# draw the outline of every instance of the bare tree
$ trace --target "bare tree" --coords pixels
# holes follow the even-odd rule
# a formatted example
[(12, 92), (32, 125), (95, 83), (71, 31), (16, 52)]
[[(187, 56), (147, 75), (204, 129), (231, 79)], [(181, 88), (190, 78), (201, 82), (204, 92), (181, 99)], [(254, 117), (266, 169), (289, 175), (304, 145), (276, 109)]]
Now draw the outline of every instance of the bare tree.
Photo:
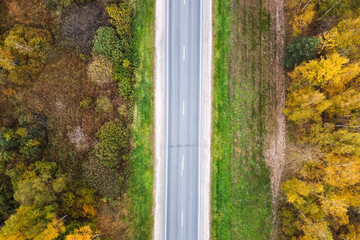
[(64, 10), (64, 13), (61, 22), (60, 33), (65, 45), (70, 47), (77, 48), (84, 54), (90, 54), (93, 45), (92, 41), (96, 33), (96, 30), (101, 26), (108, 25), (108, 16), (104, 8), (104, 4), (98, 1), (93, 2), (84, 4), (73, 4)]

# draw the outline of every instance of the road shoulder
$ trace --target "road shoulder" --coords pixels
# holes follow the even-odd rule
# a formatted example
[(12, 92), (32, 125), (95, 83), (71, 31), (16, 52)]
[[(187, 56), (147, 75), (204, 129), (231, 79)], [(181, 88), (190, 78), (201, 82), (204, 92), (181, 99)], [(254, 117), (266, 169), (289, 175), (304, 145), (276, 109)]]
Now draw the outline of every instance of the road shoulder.
[(166, 0), (156, 0), (155, 21), (155, 94), (155, 173), (154, 196), (155, 201), (154, 212), (154, 230), (153, 239), (161, 240), (164, 239), (165, 213), (165, 204), (164, 200), (165, 190), (165, 177), (166, 168), (165, 161), (166, 159), (164, 146), (166, 141), (165, 124), (166, 108), (165, 104), (166, 100), (166, 68), (165, 70), (166, 55)]

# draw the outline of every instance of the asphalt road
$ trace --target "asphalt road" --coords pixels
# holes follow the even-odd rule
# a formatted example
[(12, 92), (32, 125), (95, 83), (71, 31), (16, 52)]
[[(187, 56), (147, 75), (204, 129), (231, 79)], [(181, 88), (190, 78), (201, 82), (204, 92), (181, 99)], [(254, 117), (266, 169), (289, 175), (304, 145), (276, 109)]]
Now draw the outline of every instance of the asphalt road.
[(167, 108), (166, 113), (166, 168), (165, 201), (165, 238), (170, 240), (181, 239), (187, 240), (198, 239), (199, 227), (199, 132), (200, 117), (199, 115), (200, 109), (200, 62), (201, 38), (200, 34), (201, 14), (201, 0), (167, 0), (166, 55), (166, 85), (167, 96), (166, 104)]

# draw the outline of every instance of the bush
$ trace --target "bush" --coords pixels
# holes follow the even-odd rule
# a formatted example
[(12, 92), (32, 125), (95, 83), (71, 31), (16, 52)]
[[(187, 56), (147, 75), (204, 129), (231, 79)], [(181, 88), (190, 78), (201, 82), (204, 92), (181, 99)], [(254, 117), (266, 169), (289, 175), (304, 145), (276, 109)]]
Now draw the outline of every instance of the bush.
[(100, 114), (104, 113), (108, 113), (112, 112), (113, 108), (113, 106), (109, 98), (105, 96), (101, 96), (96, 100), (96, 104), (95, 111)]
[(80, 107), (84, 108), (85, 109), (89, 109), (91, 106), (92, 101), (91, 97), (87, 97), (83, 99), (80, 103)]
[(129, 150), (128, 140), (130, 135), (128, 130), (123, 122), (118, 120), (116, 121), (111, 121), (104, 124), (100, 130), (98, 134), (99, 139), (99, 143), (95, 146), (94, 150), (94, 154), (101, 159), (104, 166), (114, 169), (118, 169), (121, 165), (123, 163), (127, 161)]
[(84, 171), (84, 177), (89, 185), (103, 196), (108, 197), (114, 197), (120, 195), (123, 178), (119, 173), (123, 164), (126, 164), (129, 156), (129, 141), (130, 133), (123, 122), (117, 120), (105, 123), (97, 134), (99, 141), (95, 146), (93, 151), (89, 155), (88, 161), (83, 165)]
[(83, 176), (88, 185), (102, 196), (107, 197), (119, 197), (121, 190), (121, 184), (119, 176), (110, 169), (106, 167), (102, 164), (100, 159), (92, 154), (90, 154), (88, 160), (84, 162), (83, 167)]
[(116, 4), (110, 4), (110, 5), (106, 7), (106, 10), (110, 17), (111, 17), (110, 22), (112, 25), (116, 27), (116, 30), (120, 37), (129, 37), (131, 30), (131, 13), (128, 4), (125, 2), (119, 5), (118, 7)]
[(100, 27), (97, 31), (94, 40), (94, 44), (93, 49), (92, 51), (94, 55), (99, 54), (103, 55), (104, 56), (113, 61), (113, 63), (120, 63), (123, 58), (124, 58), (124, 54), (123, 52), (126, 47), (125, 41), (121, 41), (118, 37), (116, 33), (115, 29), (114, 29), (110, 27)]
[(91, 80), (96, 83), (100, 85), (107, 83), (111, 81), (112, 73), (112, 65), (110, 61), (106, 59), (106, 57), (100, 55), (96, 55), (93, 59), (93, 61), (89, 64), (88, 69), (88, 75), (90, 79)]
[(307, 61), (311, 60), (315, 58), (318, 50), (318, 48), (321, 42), (321, 39), (314, 37), (304, 37), (300, 38), (296, 38), (286, 47), (285, 52), (283, 63), (287, 68), (291, 69), (298, 65), (300, 65), (303, 61)]

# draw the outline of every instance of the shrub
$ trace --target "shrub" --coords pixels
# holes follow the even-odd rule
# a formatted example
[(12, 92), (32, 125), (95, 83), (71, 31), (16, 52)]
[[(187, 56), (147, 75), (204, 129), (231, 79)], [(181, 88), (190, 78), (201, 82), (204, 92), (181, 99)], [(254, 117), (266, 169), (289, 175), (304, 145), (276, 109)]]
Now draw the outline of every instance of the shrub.
[(115, 4), (110, 4), (110, 5), (106, 7), (106, 10), (110, 17), (111, 17), (110, 22), (112, 25), (116, 27), (116, 30), (120, 37), (127, 37), (130, 35), (131, 27), (131, 13), (128, 5), (126, 2), (122, 3), (118, 6)]
[(89, 109), (91, 106), (92, 101), (91, 97), (87, 97), (83, 99), (80, 103), (80, 107), (84, 108), (85, 109)]
[(106, 59), (106, 57), (100, 55), (96, 55), (95, 57), (94, 55), (93, 61), (89, 64), (88, 69), (88, 75), (90, 79), (91, 80), (96, 83), (100, 85), (110, 82), (112, 75), (112, 65), (110, 61)]
[(124, 98), (127, 99), (131, 98), (131, 97), (133, 93), (134, 88), (133, 86), (133, 82), (132, 78), (129, 78), (125, 77), (127, 78), (123, 78), (119, 81), (118, 86), (119, 91), (119, 95)]
[(318, 48), (321, 42), (321, 39), (314, 37), (303, 37), (299, 38), (296, 38), (286, 47), (285, 52), (283, 63), (287, 68), (291, 69), (298, 65), (300, 65), (303, 61), (307, 61), (311, 60), (315, 58), (318, 50)]
[(113, 106), (109, 98), (105, 96), (100, 96), (96, 101), (96, 105), (95, 109), (97, 113), (101, 114), (102, 113), (108, 113), (112, 112), (113, 108)]
[(105, 123), (98, 133), (99, 143), (95, 146), (94, 150), (94, 154), (100, 159), (104, 166), (114, 169), (119, 169), (122, 163), (127, 162), (129, 149), (128, 142), (130, 135), (126, 127), (122, 121), (116, 120), (117, 121), (112, 121)]
[(115, 172), (108, 168), (104, 166), (99, 158), (90, 153), (88, 160), (83, 163), (83, 176), (88, 185), (92, 188), (102, 196), (107, 197), (119, 197), (121, 190), (120, 180), (119, 176)]
[(126, 49), (125, 41), (121, 41), (118, 37), (116, 33), (115, 29), (114, 29), (110, 27), (100, 27), (97, 31), (94, 39), (93, 54), (100, 54), (104, 56), (113, 61), (113, 63), (120, 63), (121, 61), (124, 57), (123, 50)]

